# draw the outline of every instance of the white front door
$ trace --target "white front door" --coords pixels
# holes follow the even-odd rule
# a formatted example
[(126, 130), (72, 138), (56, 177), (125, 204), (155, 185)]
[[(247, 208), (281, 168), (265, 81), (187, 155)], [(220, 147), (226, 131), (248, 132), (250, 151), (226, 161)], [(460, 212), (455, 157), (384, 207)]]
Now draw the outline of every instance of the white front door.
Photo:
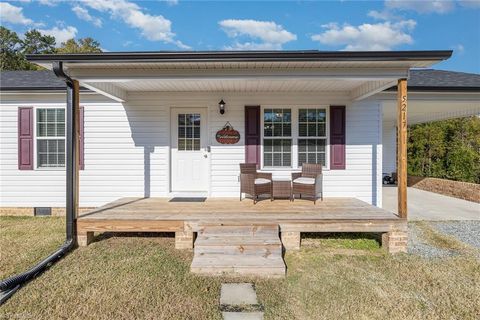
[(207, 148), (207, 113), (205, 108), (177, 108), (172, 110), (171, 119), (172, 136), (171, 147), (171, 186), (172, 192), (208, 192), (209, 162)]

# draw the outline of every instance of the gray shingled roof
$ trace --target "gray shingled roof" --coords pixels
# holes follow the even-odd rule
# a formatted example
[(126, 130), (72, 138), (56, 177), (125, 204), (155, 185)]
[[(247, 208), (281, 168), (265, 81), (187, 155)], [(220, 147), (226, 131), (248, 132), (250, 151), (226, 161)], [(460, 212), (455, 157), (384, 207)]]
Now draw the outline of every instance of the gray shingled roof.
[[(410, 70), (410, 77), (408, 81), (408, 86), (409, 90), (419, 91), (440, 90), (467, 91), (480, 91), (480, 74), (458, 72), (428, 69)], [(60, 90), (65, 88), (65, 83), (57, 78), (52, 71), (46, 70), (40, 71), (4, 71), (0, 72), (0, 90)], [(387, 90), (396, 90), (395, 86)]]
[(428, 90), (428, 88), (448, 88), (452, 89), (469, 88), (480, 90), (480, 74), (476, 74), (450, 71), (427, 69), (422, 69), (414, 70), (416, 69), (410, 71), (410, 77), (408, 80), (408, 85), (409, 89), (419, 89), (424, 88)]
[(52, 71), (48, 70), (43, 70), (41, 71), (4, 71), (0, 72), (0, 89), (3, 90), (57, 90), (66, 88), (65, 82), (56, 77)]

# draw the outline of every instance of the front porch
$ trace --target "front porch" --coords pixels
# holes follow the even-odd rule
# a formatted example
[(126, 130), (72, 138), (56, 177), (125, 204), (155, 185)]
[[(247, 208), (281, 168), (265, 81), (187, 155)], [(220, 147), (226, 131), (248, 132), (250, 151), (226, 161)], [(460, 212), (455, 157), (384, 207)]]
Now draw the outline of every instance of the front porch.
[(195, 234), (202, 233), (207, 226), (250, 226), (273, 225), (278, 227), (283, 247), (287, 249), (300, 249), (300, 232), (372, 232), (385, 234), (382, 238), (383, 244), (390, 253), (406, 250), (406, 241), (389, 241), (393, 237), (402, 237), (407, 228), (407, 220), (387, 211), (354, 198), (326, 198), (315, 205), (309, 200), (297, 199), (293, 202), (286, 200), (263, 200), (254, 205), (252, 200), (248, 199), (241, 201), (231, 198), (122, 198), (89, 212), (80, 215), (77, 222), (78, 244), (87, 246), (93, 239), (94, 232), (175, 232), (176, 249), (189, 249), (194, 247)]
[[(407, 80), (410, 67), (425, 67), (449, 57), (451, 52), (436, 52), (366, 53), (290, 52), (196, 53), (160, 53), (150, 56), (141, 54), (125, 57), (109, 54), (81, 56), (51, 57), (35, 57), (38, 64), (53, 65), (54, 72), (67, 81), (66, 142), (66, 198), (67, 226), (77, 226), (77, 230), (68, 229), (67, 237), (76, 237), (79, 245), (89, 245), (96, 232), (174, 232), (176, 249), (195, 249), (191, 271), (202, 274), (241, 274), (279, 276), (286, 275), (282, 251), (300, 249), (302, 232), (382, 232), (382, 243), (390, 253), (407, 251), (407, 205), (406, 188), (407, 166)], [(276, 178), (288, 178), (307, 162), (322, 166), (322, 195), (326, 199), (316, 205), (311, 200), (251, 202), (224, 198), (239, 194), (238, 167), (242, 163), (255, 163), (258, 170), (275, 171)], [(397, 84), (397, 136), (398, 216), (377, 207), (381, 193), (381, 104), (370, 97)], [(89, 152), (91, 169), (103, 172), (115, 168), (115, 196), (144, 194), (144, 198), (122, 198), (78, 217), (80, 159)], [(128, 125), (117, 133), (109, 120), (99, 120), (98, 106), (92, 106), (90, 122), (99, 121), (99, 133), (108, 132), (102, 142), (83, 153), (81, 138), (89, 133), (81, 134), (79, 84), (118, 102), (118, 118), (128, 121)], [(202, 199), (154, 198), (192, 192), (206, 194), (214, 198)], [(227, 127), (235, 127), (235, 143), (222, 142), (216, 137)], [(100, 155), (96, 161), (93, 148), (116, 155), (106, 162)], [(101, 195), (105, 189), (85, 193), (91, 196)], [(139, 149), (143, 149), (143, 159), (136, 158)], [(105, 180), (91, 180), (92, 186)], [(143, 186), (137, 182), (142, 173)]]

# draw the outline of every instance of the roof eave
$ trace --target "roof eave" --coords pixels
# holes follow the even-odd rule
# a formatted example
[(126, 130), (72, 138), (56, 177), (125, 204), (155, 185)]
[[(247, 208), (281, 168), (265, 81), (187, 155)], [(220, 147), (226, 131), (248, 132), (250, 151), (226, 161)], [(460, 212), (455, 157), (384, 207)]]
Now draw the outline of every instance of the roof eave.
[(283, 61), (441, 61), (450, 58), (453, 52), (452, 50), (431, 50), (429, 51), (213, 51), (155, 52), (110, 52), (83, 54), (57, 54), (25, 55), (28, 61), (39, 63), (45, 62), (60, 61), (70, 63), (77, 63), (86, 62), (90, 63), (101, 62), (180, 62), (256, 62), (264, 61), (266, 62)]
[[(476, 87), (456, 86), (440, 86), (436, 87), (430, 86), (408, 86), (408, 91), (423, 92), (480, 92), (480, 87)], [(390, 88), (385, 90), (387, 92), (396, 92), (397, 90), (396, 86)]]
[[(2, 87), (0, 88), (0, 92), (13, 91), (46, 91), (50, 92), (57, 91), (65, 91), (66, 87), (64, 86), (62, 87)], [(80, 88), (80, 92), (87, 92), (91, 90), (81, 87)]]

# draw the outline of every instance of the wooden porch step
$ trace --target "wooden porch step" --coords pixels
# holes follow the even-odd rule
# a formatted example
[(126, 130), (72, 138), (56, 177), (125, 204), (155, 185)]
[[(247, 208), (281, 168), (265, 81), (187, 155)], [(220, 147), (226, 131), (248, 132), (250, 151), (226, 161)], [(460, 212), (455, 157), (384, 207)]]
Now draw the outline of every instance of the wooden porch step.
[(257, 276), (280, 277), (285, 275), (285, 265), (282, 256), (282, 244), (279, 238), (279, 229), (278, 225), (207, 225), (201, 227), (194, 245), (194, 257), (191, 266), (191, 272), (204, 275), (246, 275)]
[(228, 235), (232, 236), (235, 235), (243, 235), (260, 236), (264, 235), (269, 236), (274, 235), (278, 237), (279, 231), (278, 225), (274, 225), (270, 224), (267, 225), (263, 224), (253, 224), (249, 225), (241, 224), (227, 223), (229, 224), (214, 224), (202, 225), (198, 233), (200, 235)]
[(195, 242), (195, 253), (216, 253), (246, 255), (256, 255), (267, 256), (273, 254), (282, 255), (282, 244), (279, 238), (260, 236), (227, 236), (217, 235), (211, 236), (199, 235)]
[(276, 255), (267, 257), (252, 255), (243, 256), (222, 254), (196, 254), (191, 265), (191, 272), (202, 275), (236, 275), (251, 276), (274, 277), (281, 277), (285, 276), (285, 265), (281, 255)]

